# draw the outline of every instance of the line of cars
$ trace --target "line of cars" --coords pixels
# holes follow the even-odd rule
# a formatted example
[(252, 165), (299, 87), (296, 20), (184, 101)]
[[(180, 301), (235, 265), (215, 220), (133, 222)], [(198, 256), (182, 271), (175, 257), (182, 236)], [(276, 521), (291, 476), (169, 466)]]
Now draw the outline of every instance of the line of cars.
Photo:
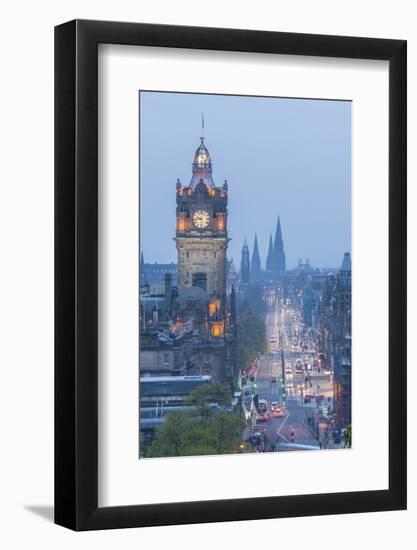
[(272, 417), (280, 417), (284, 416), (284, 410), (278, 401), (271, 401), (270, 411), (268, 408), (268, 404), (266, 399), (259, 399), (256, 417), (256, 422), (267, 422)]

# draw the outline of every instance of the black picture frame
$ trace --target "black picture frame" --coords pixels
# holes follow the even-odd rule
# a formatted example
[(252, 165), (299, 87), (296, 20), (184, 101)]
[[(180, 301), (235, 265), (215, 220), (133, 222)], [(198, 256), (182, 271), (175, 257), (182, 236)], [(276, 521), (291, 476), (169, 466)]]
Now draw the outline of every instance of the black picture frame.
[[(55, 523), (76, 530), (86, 530), (334, 514), (406, 509), (406, 41), (214, 28), (206, 28), (97, 21), (74, 20), (55, 27)], [(98, 45), (105, 43), (294, 55), (383, 60), (389, 61), (389, 404), (389, 488), (385, 490), (237, 499), (114, 507), (98, 507), (98, 287)]]

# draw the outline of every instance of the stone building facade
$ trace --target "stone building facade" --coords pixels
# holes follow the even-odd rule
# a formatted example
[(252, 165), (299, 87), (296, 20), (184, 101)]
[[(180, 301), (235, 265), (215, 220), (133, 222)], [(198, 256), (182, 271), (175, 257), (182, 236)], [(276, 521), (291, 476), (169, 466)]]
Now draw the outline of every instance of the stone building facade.
[(226, 253), (227, 243), (215, 238), (208, 237), (204, 239), (177, 236), (176, 240), (178, 255), (178, 286), (179, 292), (198, 283), (210, 294), (215, 294), (219, 296), (225, 295), (226, 285)]
[(227, 264), (226, 255), (228, 242), (227, 219), (228, 186), (226, 180), (220, 188), (215, 185), (212, 175), (212, 164), (209, 152), (202, 137), (201, 142), (195, 153), (190, 184), (185, 186), (177, 179), (176, 190), (176, 234), (177, 264), (171, 264), (177, 270), (165, 271), (164, 282), (160, 284), (161, 289), (153, 293), (149, 284), (141, 284), (141, 355), (141, 373), (159, 376), (173, 375), (194, 376), (209, 375), (214, 380), (234, 382), (234, 349), (236, 332), (233, 327), (237, 317), (233, 314), (234, 303), (231, 298), (233, 283), (227, 287)]
[(335, 273), (328, 273), (322, 290), (316, 294), (316, 304), (312, 314), (318, 338), (318, 345), (323, 367), (332, 369), (333, 374), (334, 408), (336, 426), (346, 428), (351, 422), (351, 402), (352, 398), (351, 387), (352, 363), (352, 332), (351, 325), (352, 321), (351, 300), (351, 258), (349, 253), (345, 253), (340, 270)]
[(189, 187), (177, 182), (176, 197), (177, 206), (176, 213), (176, 237), (178, 276), (178, 289), (180, 294), (183, 289), (192, 287), (196, 282), (210, 294), (223, 298), (226, 294), (226, 254), (228, 241), (227, 230), (227, 210), (228, 190), (227, 181), (220, 187), (216, 187), (212, 177), (212, 165), (209, 152), (204, 143), (204, 138), (201, 138), (201, 143), (195, 154), (193, 165), (193, 174)]

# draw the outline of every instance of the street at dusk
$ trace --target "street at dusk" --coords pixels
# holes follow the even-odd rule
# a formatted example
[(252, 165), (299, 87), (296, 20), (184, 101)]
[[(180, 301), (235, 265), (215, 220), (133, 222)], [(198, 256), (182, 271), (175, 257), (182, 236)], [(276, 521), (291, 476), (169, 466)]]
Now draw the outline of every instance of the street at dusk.
[[(139, 297), (140, 356), (139, 365), (139, 458), (272, 452), (313, 451), (351, 446), (351, 287), (350, 222), (350, 102), (259, 98), (161, 92), (140, 92), (141, 118), (141, 225)], [(180, 126), (184, 136), (195, 130), (192, 139), (167, 139), (167, 135), (179, 132)], [(243, 125), (251, 113), (252, 133)], [(162, 112), (166, 113), (163, 131), (158, 132)], [(219, 166), (212, 159), (212, 151), (218, 151)], [(232, 116), (234, 121), (232, 134), (226, 121)], [(168, 166), (177, 173), (161, 175)], [(160, 162), (154, 163), (156, 151)]]
[[(325, 427), (333, 407), (333, 388), (331, 371), (321, 368), (312, 332), (305, 331), (300, 315), (290, 307), (276, 305), (275, 310), (266, 314), (266, 323), (268, 343), (268, 351), (257, 358), (254, 383), (249, 380), (244, 389), (244, 393), (257, 396), (259, 400), (267, 401), (268, 420), (257, 423), (255, 408), (251, 417), (252, 433), (259, 429), (264, 430), (267, 440), (266, 449), (275, 451), (320, 449), (320, 446), (334, 447), (340, 445), (334, 443), (329, 433), (321, 430), (317, 419), (325, 413), (327, 418), (323, 418)], [(281, 408), (280, 416), (274, 416), (270, 406), (277, 402)]]

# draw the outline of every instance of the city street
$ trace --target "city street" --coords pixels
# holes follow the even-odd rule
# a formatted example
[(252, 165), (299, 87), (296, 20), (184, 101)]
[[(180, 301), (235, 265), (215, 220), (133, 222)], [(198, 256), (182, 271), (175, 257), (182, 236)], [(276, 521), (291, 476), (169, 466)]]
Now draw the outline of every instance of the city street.
[[(315, 396), (323, 396), (320, 400), (320, 407), (330, 409), (332, 405), (332, 391), (331, 374), (321, 371), (310, 330), (305, 330), (299, 315), (295, 310), (287, 306), (277, 306), (274, 311), (268, 313), (266, 317), (266, 327), (268, 346), (268, 351), (257, 360), (257, 372), (254, 390), (258, 395), (258, 400), (267, 400), (269, 420), (256, 424), (263, 426), (267, 439), (267, 450), (286, 450), (319, 449), (319, 443), (308, 422), (308, 417), (316, 413), (319, 406)], [(282, 406), (283, 416), (273, 418), (271, 411), (271, 402), (277, 402)]]

